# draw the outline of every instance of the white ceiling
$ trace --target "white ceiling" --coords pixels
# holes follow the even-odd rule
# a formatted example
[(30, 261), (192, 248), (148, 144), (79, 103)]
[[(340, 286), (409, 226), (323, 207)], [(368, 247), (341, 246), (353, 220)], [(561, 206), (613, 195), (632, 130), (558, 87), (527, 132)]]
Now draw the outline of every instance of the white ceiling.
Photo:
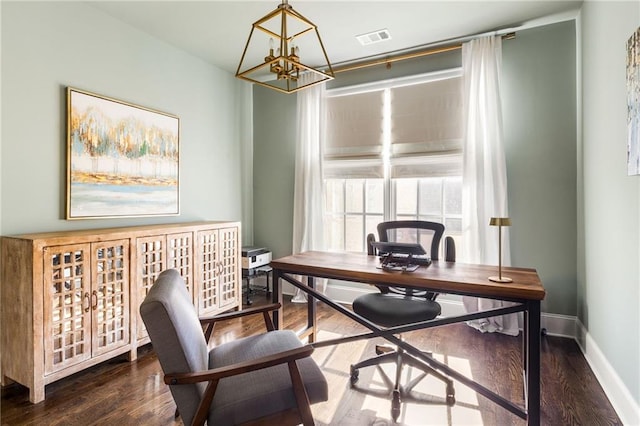
[[(452, 39), (498, 30), (532, 26), (574, 18), (583, 1), (526, 1), (522, 0), (500, 1), (370, 1), (289, 0), (294, 9), (317, 25), (331, 63), (337, 64)], [(153, 36), (190, 53), (229, 72), (235, 73), (252, 24), (278, 6), (281, 0), (235, 1), (89, 1), (88, 4)], [(385, 28), (390, 31), (392, 40), (363, 47), (354, 36)]]

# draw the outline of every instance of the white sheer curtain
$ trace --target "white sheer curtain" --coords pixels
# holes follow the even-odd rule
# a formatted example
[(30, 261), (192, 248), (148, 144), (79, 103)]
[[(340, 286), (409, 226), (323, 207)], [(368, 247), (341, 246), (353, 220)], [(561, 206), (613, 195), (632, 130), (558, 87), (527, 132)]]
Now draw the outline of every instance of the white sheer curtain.
[[(498, 264), (498, 231), (496, 227), (489, 227), (490, 217), (508, 217), (506, 169), (503, 144), (503, 134), (500, 89), (500, 74), (502, 58), (501, 37), (495, 36), (478, 38), (463, 44), (462, 51), (464, 94), (465, 127), (463, 147), (463, 244), (460, 251), (460, 260), (469, 263)], [(484, 332), (492, 332), (496, 331), (512, 335), (518, 335), (518, 322), (515, 314), (475, 320), (468, 324)], [(464, 297), (463, 302), (467, 312), (473, 312), (507, 305), (506, 302), (469, 297)], [(510, 252), (508, 228), (503, 228), (503, 264), (510, 265)]]
[[(293, 241), (292, 250), (294, 254), (310, 250), (324, 250), (322, 160), (321, 131), (322, 97), (325, 84), (322, 83), (297, 92), (297, 113), (295, 177), (293, 224)], [(293, 298), (293, 302), (306, 302), (306, 294), (297, 288)], [(306, 73), (300, 77), (300, 84), (306, 84), (312, 81), (316, 74)], [(324, 293), (326, 285), (326, 280), (317, 280), (318, 290)]]

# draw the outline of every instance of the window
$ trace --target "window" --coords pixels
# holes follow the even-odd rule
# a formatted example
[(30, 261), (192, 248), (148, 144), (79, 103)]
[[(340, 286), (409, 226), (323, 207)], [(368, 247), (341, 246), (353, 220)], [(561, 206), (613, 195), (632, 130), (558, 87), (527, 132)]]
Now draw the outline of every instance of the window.
[(446, 235), (454, 238), (457, 246), (459, 245), (462, 232), (462, 180), (460, 176), (452, 177), (406, 178), (393, 180), (394, 198), (391, 204), (395, 209), (394, 220), (423, 220), (439, 222), (445, 224)]
[(350, 88), (344, 88), (327, 91), (324, 149), (325, 205), (325, 240), (330, 250), (361, 252), (366, 251), (365, 240), (368, 233), (377, 234), (376, 227), (381, 221), (417, 219), (437, 221), (445, 224), (446, 232), (460, 242), (461, 228), (461, 199), (462, 183), (461, 174), (462, 102), (460, 69), (450, 71)]
[(368, 233), (375, 233), (377, 224), (384, 220), (384, 179), (326, 179), (325, 184), (325, 240), (328, 244), (328, 250), (361, 252), (365, 251), (365, 238)]

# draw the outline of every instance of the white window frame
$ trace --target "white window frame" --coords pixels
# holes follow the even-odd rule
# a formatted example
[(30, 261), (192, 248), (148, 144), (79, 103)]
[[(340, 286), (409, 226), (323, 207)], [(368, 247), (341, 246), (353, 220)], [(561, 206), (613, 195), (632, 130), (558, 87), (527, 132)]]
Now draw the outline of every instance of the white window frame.
[[(383, 146), (381, 158), (373, 160), (367, 159), (378, 164), (382, 162), (384, 176), (379, 178), (367, 177), (353, 177), (364, 181), (361, 194), (363, 206), (363, 212), (347, 212), (346, 181), (348, 177), (337, 178), (337, 177), (323, 178), (326, 196), (326, 183), (328, 179), (342, 180), (342, 198), (343, 212), (324, 212), (325, 217), (341, 215), (343, 220), (342, 239), (342, 251), (345, 251), (348, 245), (346, 236), (347, 232), (346, 218), (350, 215), (358, 215), (362, 216), (363, 236), (366, 237), (366, 216), (379, 216), (379, 213), (367, 212), (366, 193), (367, 180), (374, 179), (383, 179), (383, 208), (382, 221), (397, 219), (396, 204), (396, 198), (397, 194), (395, 182), (391, 175), (391, 111), (390, 92), (392, 88), (416, 84), (421, 84), (433, 81), (462, 76), (462, 68), (455, 68), (447, 70), (412, 76), (346, 87), (326, 90), (325, 96), (329, 97), (350, 95), (383, 89), (385, 100), (384, 105), (385, 111), (383, 115)], [(461, 178), (461, 174), (452, 176), (437, 176), (441, 181), (441, 204), (440, 219), (443, 224), (446, 219), (461, 219), (461, 214), (448, 214), (445, 210), (445, 178), (450, 177)], [(420, 219), (420, 187), (419, 182), (422, 177), (408, 178), (417, 180), (416, 198), (416, 210), (415, 219)], [(325, 165), (333, 164), (335, 168), (355, 160), (325, 160)], [(362, 251), (366, 251), (364, 237), (361, 245)], [(454, 239), (459, 240), (460, 235), (454, 235)], [(452, 235), (448, 231), (447, 235)]]

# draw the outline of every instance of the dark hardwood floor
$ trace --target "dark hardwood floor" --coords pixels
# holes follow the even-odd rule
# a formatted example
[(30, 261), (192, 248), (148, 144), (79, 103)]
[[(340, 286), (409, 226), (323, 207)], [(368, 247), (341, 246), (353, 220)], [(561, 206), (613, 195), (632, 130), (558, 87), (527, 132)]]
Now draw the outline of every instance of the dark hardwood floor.
[[(181, 421), (173, 418), (175, 406), (168, 388), (162, 381), (162, 373), (151, 346), (139, 348), (138, 360), (129, 363), (123, 356), (46, 386), (46, 401), (38, 404), (29, 404), (27, 389), (15, 384), (2, 389), (0, 420), (3, 425), (181, 425)], [(542, 408), (542, 425), (619, 425), (620, 421), (574, 341), (545, 335), (542, 342)], [(405, 338), (420, 347), (432, 351), (436, 357), (502, 395), (522, 405), (521, 339), (497, 334), (482, 334), (461, 323), (439, 328), (408, 333)], [(321, 366), (329, 382), (329, 401), (312, 407), (317, 425), (392, 425), (389, 399), (351, 389), (349, 385), (349, 364), (374, 355), (374, 343), (383, 343), (376, 339), (317, 349), (313, 356)], [(527, 423), (460, 384), (456, 382), (456, 405), (452, 407), (408, 403), (404, 405), (398, 423), (406, 425), (522, 425)], [(327, 307), (319, 306), (320, 339), (364, 331), (361, 327)], [(261, 316), (251, 320), (235, 320), (216, 330), (215, 344), (264, 330)], [(295, 329), (305, 322), (306, 305), (285, 304), (285, 327)], [(381, 389), (381, 378), (374, 367), (361, 370), (358, 385), (372, 390)], [(432, 378), (426, 378), (416, 389), (421, 392), (444, 396), (444, 385)], [(263, 302), (263, 295), (254, 295), (255, 304)]]

